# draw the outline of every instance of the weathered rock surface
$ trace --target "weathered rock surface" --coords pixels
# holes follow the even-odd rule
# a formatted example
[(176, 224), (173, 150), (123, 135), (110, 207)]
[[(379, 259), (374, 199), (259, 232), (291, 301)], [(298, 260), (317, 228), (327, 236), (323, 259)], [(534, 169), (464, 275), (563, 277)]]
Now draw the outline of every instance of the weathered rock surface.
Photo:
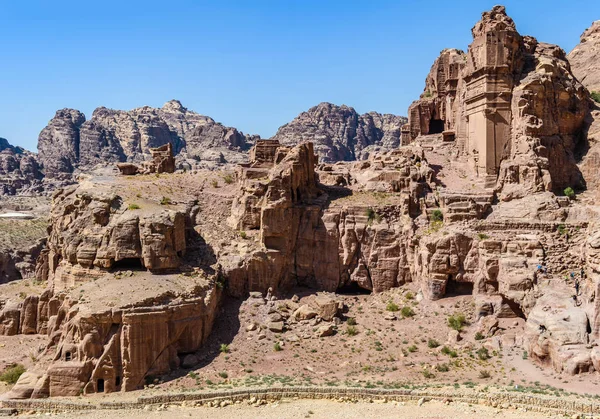
[(339, 106), (328, 103), (322, 103), (297, 116), (293, 121), (280, 127), (273, 139), (284, 145), (293, 146), (306, 141), (312, 142), (320, 161), (327, 162), (362, 160), (375, 150), (388, 150), (396, 148), (400, 145), (400, 128), (407, 121), (404, 117), (388, 114), (380, 114), (373, 112), (360, 115), (352, 108), (344, 105)]
[(569, 53), (567, 57), (572, 67), (573, 73), (582, 84), (590, 91), (595, 91), (600, 92), (600, 62), (598, 58), (600, 55), (600, 20), (591, 23), (593, 24), (583, 32), (580, 39), (580, 43)]
[(512, 19), (506, 15), (504, 7), (496, 6), (489, 12), (483, 13), (482, 18), (473, 28), (473, 41), (466, 54), (457, 50), (444, 50), (432, 67), (420, 100), (412, 104), (409, 110), (409, 124), (403, 128), (403, 142), (413, 141), (417, 136), (440, 133), (449, 141), (455, 141), (460, 154), (468, 157), (474, 174), (483, 179), (487, 187), (495, 187), (502, 191), (502, 198), (507, 200), (525, 196), (532, 192), (561, 190), (568, 186), (584, 187), (583, 178), (576, 164), (575, 153), (582, 145), (590, 103), (588, 94), (572, 73), (565, 52), (557, 46), (541, 43), (531, 37), (519, 35)]
[(232, 128), (225, 127), (208, 117), (197, 114), (183, 107), (180, 102), (173, 100), (158, 109), (146, 106), (129, 111), (112, 110), (102, 107), (96, 109), (88, 122), (79, 110), (61, 109), (42, 131), (38, 141), (39, 158), (47, 176), (55, 178), (68, 178), (77, 169), (87, 171), (99, 164), (126, 162), (140, 162), (152, 158), (150, 149), (163, 146), (170, 143), (180, 165), (189, 167), (199, 161), (205, 161), (211, 164), (227, 162), (240, 162), (246, 159), (246, 153), (255, 139)]
[(42, 189), (42, 175), (35, 155), (21, 148), (10, 145), (6, 139), (0, 137), (0, 195), (14, 195), (20, 193), (33, 194), (40, 193)]

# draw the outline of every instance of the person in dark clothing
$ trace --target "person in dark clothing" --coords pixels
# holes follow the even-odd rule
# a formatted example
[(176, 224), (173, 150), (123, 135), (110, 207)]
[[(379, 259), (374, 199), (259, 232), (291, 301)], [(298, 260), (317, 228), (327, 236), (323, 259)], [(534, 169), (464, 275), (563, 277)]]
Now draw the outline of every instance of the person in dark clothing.
[(575, 285), (576, 295), (579, 295), (580, 284), (579, 279), (576, 279), (575, 281)]

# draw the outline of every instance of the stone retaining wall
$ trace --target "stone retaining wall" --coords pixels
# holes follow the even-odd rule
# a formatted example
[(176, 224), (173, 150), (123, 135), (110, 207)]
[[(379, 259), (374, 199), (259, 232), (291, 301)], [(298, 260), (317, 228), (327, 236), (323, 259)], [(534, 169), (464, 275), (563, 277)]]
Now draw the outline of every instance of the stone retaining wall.
[(557, 414), (600, 414), (600, 404), (587, 400), (570, 400), (548, 396), (518, 393), (490, 393), (478, 392), (460, 393), (432, 389), (422, 390), (395, 389), (332, 388), (328, 387), (273, 387), (266, 388), (231, 390), (191, 393), (181, 393), (147, 396), (142, 396), (131, 402), (105, 402), (93, 403), (90, 399), (87, 403), (56, 400), (6, 400), (1, 402), (2, 408), (20, 411), (36, 411), (53, 412), (104, 409), (139, 409), (149, 405), (162, 405), (192, 403), (199, 405), (212, 402), (228, 401), (232, 402), (248, 400), (253, 398), (270, 402), (289, 398), (316, 399), (329, 399), (341, 401), (359, 400), (364, 401), (382, 400), (403, 402), (410, 401), (415, 402), (422, 398), (426, 400), (445, 400), (458, 401), (471, 404), (487, 405), (502, 408), (522, 408), (532, 411)]

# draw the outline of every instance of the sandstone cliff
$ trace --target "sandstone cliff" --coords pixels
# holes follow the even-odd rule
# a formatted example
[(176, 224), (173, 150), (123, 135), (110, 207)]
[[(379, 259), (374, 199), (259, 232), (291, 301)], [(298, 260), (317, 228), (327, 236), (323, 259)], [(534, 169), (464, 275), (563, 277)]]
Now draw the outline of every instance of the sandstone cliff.
[(380, 114), (373, 112), (360, 115), (352, 108), (344, 105), (339, 106), (328, 103), (322, 103), (297, 116), (293, 121), (280, 127), (273, 139), (285, 145), (295, 145), (305, 141), (313, 142), (316, 153), (321, 161), (326, 162), (361, 160), (368, 157), (369, 153), (379, 149), (384, 150), (390, 150), (396, 148), (400, 145), (400, 128), (407, 121), (404, 117), (388, 114)]
[(214, 164), (244, 161), (254, 138), (241, 133), (234, 128), (226, 127), (205, 116), (193, 112), (182, 106), (180, 102), (173, 100), (158, 109), (146, 106), (129, 111), (112, 110), (102, 107), (96, 109), (88, 122), (80, 111), (69, 109), (59, 110), (40, 135), (38, 143), (39, 160), (45, 171), (46, 176), (54, 178), (69, 178), (76, 168), (85, 172), (97, 165), (127, 161), (140, 162), (150, 157), (150, 149), (171, 143), (180, 165), (188, 168), (199, 162)]
[(425, 93), (409, 108), (409, 123), (403, 130), (403, 141), (412, 141), (420, 135), (442, 134), (447, 141), (455, 141), (459, 153), (470, 162), (472, 172), (489, 186), (502, 191), (502, 199), (511, 199), (546, 190), (561, 191), (567, 187), (584, 188), (584, 182), (576, 163), (576, 154), (585, 147), (586, 118), (589, 113), (590, 100), (588, 93), (572, 73), (565, 52), (557, 46), (541, 43), (531, 37), (519, 35), (512, 19), (506, 15), (504, 7), (496, 6), (489, 12), (483, 13), (482, 18), (472, 29), (473, 41), (466, 54), (457, 50), (444, 50), (434, 64), (426, 81)]
[(600, 92), (600, 62), (598, 58), (600, 55), (600, 20), (593, 22), (590, 28), (586, 29), (581, 36), (579, 44), (568, 54), (568, 58), (574, 73), (577, 78), (588, 90), (593, 91)]
[(33, 194), (41, 192), (42, 186), (42, 174), (35, 155), (21, 148), (10, 145), (6, 139), (0, 137), (0, 195), (13, 195), (18, 193), (29, 194)]

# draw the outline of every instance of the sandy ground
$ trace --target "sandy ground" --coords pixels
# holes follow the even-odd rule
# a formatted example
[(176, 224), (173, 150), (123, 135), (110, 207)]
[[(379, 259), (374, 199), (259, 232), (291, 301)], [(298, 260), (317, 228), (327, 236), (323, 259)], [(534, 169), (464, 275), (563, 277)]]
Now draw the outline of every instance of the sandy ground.
[(154, 410), (104, 411), (80, 412), (56, 415), (65, 418), (97, 419), (112, 418), (182, 418), (186, 417), (197, 418), (225, 419), (236, 418), (262, 418), (266, 419), (297, 418), (356, 419), (373, 418), (426, 418), (431, 419), (454, 418), (458, 419), (469, 418), (501, 418), (505, 419), (520, 418), (538, 418), (561, 417), (532, 412), (525, 412), (521, 410), (503, 410), (482, 406), (471, 406), (465, 403), (452, 403), (448, 405), (436, 401), (426, 402), (421, 407), (415, 404), (381, 403), (341, 403), (324, 400), (285, 400), (278, 403), (257, 407), (242, 404), (218, 408), (197, 407), (193, 408), (185, 407), (171, 407), (160, 411)]

